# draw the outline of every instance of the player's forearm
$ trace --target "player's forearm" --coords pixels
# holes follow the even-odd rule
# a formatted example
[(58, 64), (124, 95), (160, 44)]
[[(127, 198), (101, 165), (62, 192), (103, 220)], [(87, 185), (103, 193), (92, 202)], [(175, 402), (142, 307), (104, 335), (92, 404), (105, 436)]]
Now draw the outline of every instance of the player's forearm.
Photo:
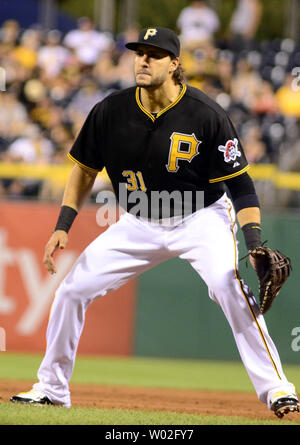
[(96, 177), (97, 173), (87, 171), (76, 164), (73, 168), (65, 189), (60, 212), (56, 226), (55, 231), (61, 230), (68, 233), (81, 207), (90, 193)]
[(261, 245), (261, 230), (260, 226), (261, 220), (260, 206), (258, 197), (256, 193), (254, 184), (247, 172), (243, 174), (227, 181), (226, 184), (231, 194), (231, 195), (239, 224), (243, 232), (247, 249), (250, 251)]
[(62, 202), (62, 206), (67, 206), (72, 208), (78, 212), (88, 197), (92, 189), (97, 173), (87, 171), (79, 166), (80, 165), (75, 164), (72, 170), (65, 189), (63, 198)]
[(247, 207), (249, 208), (244, 208), (237, 212), (237, 217), (239, 224), (241, 228), (247, 224), (252, 223), (256, 223), (260, 224), (261, 222), (261, 216), (260, 209), (257, 207)]
[(260, 224), (261, 222), (261, 218), (260, 209), (257, 207), (250, 207), (248, 208), (244, 208), (237, 212), (237, 217), (239, 224), (242, 229), (247, 249), (250, 251), (261, 245), (261, 228)]

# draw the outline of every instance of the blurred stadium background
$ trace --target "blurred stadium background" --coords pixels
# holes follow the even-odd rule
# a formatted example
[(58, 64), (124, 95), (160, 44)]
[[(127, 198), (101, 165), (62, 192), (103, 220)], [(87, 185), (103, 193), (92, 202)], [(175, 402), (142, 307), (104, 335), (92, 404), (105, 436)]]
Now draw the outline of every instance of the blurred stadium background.
[[(56, 222), (63, 191), (72, 164), (66, 156), (88, 112), (94, 104), (112, 92), (134, 85), (132, 66), (134, 54), (125, 49), (124, 42), (135, 38), (140, 28), (147, 26), (167, 26), (179, 33), (182, 43), (182, 63), (188, 83), (201, 89), (227, 110), (240, 134), (263, 209), (264, 239), (290, 256), (294, 265), (294, 273), (266, 318), (269, 328), (284, 361), (299, 364), (300, 344), (297, 339), (300, 333), (298, 286), (300, 207), (300, 0), (213, 0), (199, 3), (186, 0), (38, 0), (0, 0), (0, 325), (6, 332), (6, 351), (43, 352), (48, 315), (55, 289), (79, 253), (103, 228), (96, 224), (97, 192), (111, 187), (105, 171), (99, 174), (89, 201), (72, 228), (68, 249), (56, 255), (59, 271), (55, 277), (48, 276), (42, 265), (43, 250)], [(79, 353), (114, 355), (237, 360), (238, 356), (229, 328), (219, 308), (209, 300), (206, 288), (189, 266), (175, 259), (148, 272), (138, 279), (96, 302), (88, 311), (86, 325), (80, 344)], [(242, 262), (241, 272), (256, 291), (256, 275)], [(241, 238), (241, 257), (245, 251)]]

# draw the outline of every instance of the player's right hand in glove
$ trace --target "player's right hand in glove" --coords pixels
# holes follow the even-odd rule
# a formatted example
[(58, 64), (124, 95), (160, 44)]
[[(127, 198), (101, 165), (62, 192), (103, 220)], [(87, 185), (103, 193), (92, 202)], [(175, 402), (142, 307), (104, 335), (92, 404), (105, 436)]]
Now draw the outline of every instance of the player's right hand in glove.
[(68, 240), (68, 234), (63, 230), (56, 230), (52, 235), (49, 240), (45, 248), (45, 251), (43, 261), (44, 264), (49, 273), (53, 274), (57, 272), (57, 271), (53, 256), (55, 252), (59, 249), (63, 249), (66, 247)]

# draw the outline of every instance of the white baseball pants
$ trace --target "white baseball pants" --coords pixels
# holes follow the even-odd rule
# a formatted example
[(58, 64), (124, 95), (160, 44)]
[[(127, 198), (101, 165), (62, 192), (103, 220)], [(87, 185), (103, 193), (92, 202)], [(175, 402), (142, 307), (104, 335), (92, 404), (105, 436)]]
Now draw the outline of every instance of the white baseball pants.
[(225, 194), (216, 203), (189, 216), (181, 223), (172, 222), (168, 225), (160, 225), (139, 219), (127, 213), (121, 216), (120, 220), (112, 225), (85, 249), (57, 290), (51, 310), (47, 331), (47, 346), (45, 355), (38, 372), (39, 381), (33, 388), (43, 391), (53, 403), (69, 407), (71, 403), (69, 384), (73, 370), (77, 347), (84, 324), (86, 310), (93, 300), (119, 287), (126, 282), (159, 263), (176, 256), (188, 261), (205, 282), (208, 288), (210, 297), (220, 305), (230, 325), (242, 360), (256, 391), (259, 399), (270, 407), (270, 399), (276, 391), (295, 392), (294, 386), (288, 382), (283, 372), (279, 356), (274, 344), (268, 333), (264, 318), (260, 314), (256, 301), (248, 292), (247, 286), (240, 280), (237, 270), (238, 258), (235, 216), (231, 202)]

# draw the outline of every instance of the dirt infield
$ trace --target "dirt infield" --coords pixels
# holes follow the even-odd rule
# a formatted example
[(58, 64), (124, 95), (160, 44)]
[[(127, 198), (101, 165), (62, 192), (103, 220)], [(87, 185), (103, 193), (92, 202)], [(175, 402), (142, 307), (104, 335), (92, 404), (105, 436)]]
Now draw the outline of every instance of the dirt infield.
[[(103, 409), (121, 409), (155, 411), (165, 411), (201, 415), (236, 416), (251, 418), (276, 420), (276, 416), (266, 408), (264, 404), (257, 400), (256, 395), (251, 393), (203, 391), (197, 390), (161, 389), (127, 387), (119, 386), (109, 386), (87, 385), (71, 384), (72, 405), (75, 407), (83, 407)], [(8, 402), (11, 396), (19, 392), (29, 390), (31, 386), (29, 381), (0, 380), (0, 402)], [(299, 421), (299, 414), (295, 413), (291, 413), (283, 418), (286, 420), (295, 421)]]

